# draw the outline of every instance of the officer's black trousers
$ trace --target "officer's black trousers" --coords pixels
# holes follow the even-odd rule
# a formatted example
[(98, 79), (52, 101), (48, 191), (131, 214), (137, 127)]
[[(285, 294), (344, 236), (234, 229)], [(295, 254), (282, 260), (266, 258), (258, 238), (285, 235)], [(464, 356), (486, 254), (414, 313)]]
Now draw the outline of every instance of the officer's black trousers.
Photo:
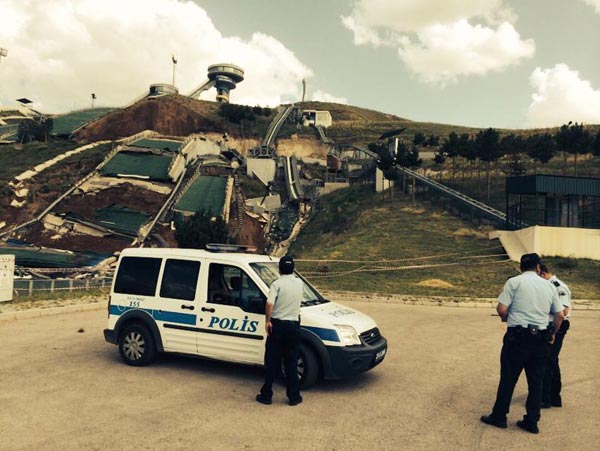
[(541, 331), (533, 336), (527, 329), (517, 328), (509, 328), (503, 339), (503, 345), (500, 359), (501, 363), (500, 380), (495, 404), (493, 408), (492, 415), (497, 418), (505, 418), (508, 413), (515, 386), (523, 369), (525, 370), (528, 386), (528, 395), (526, 403), (526, 420), (532, 423), (538, 423), (540, 416), (540, 407), (542, 396), (542, 384), (545, 367), (550, 345), (544, 340)]
[(266, 371), (264, 384), (260, 391), (262, 395), (270, 399), (273, 393), (272, 386), (274, 380), (280, 372), (282, 357), (285, 364), (287, 397), (291, 400), (296, 400), (300, 397), (299, 390), (299, 384), (297, 372), (297, 367), (300, 339), (300, 325), (299, 321), (285, 321), (272, 319), (272, 334), (267, 338), (265, 354), (265, 365)]
[(562, 388), (561, 375), (559, 364), (559, 355), (562, 348), (564, 338), (569, 328), (570, 324), (569, 320), (564, 320), (560, 328), (556, 334), (554, 343), (551, 346), (543, 381), (543, 387), (542, 402), (549, 404), (555, 402), (561, 401), (560, 393)]

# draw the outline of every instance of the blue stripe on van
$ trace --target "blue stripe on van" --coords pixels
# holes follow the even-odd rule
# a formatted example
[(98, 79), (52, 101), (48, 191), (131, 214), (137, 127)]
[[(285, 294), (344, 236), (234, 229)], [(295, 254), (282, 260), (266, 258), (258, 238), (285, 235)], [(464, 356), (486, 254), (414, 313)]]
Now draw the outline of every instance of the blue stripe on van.
[(125, 306), (111, 305), (109, 310), (110, 314), (119, 316), (130, 310), (138, 310), (143, 311), (152, 316), (155, 321), (160, 321), (172, 323), (192, 325), (196, 325), (196, 315), (192, 314), (187, 314), (175, 312), (155, 310)]
[(325, 340), (335, 342), (341, 342), (336, 331), (332, 329), (330, 329), (308, 326), (302, 326), (303, 328), (316, 334), (321, 340)]

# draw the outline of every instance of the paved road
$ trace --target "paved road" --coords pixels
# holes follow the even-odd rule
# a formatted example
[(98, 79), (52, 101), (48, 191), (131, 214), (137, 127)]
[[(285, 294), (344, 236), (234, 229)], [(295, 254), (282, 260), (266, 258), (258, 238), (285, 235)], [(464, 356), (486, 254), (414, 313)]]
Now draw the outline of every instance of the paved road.
[(579, 450), (596, 448), (600, 440), (600, 350), (599, 312), (575, 312), (573, 326), (564, 343), (562, 362), (565, 384), (563, 395), (565, 408), (544, 410), (538, 437), (515, 428), (514, 423), (523, 414), (526, 384), (523, 376), (515, 392), (508, 430), (499, 430), (479, 423), (479, 416), (489, 412), (495, 393), (499, 369), (499, 353), (503, 328), (490, 309), (409, 306), (386, 303), (352, 302), (352, 306), (373, 316), (392, 346), (384, 363), (371, 372), (349, 381), (324, 383), (304, 393), (305, 403), (293, 408), (286, 405), (283, 387), (278, 389), (273, 406), (263, 406), (252, 401), (262, 381), (262, 369), (180, 357), (167, 357), (146, 368), (130, 368), (119, 361), (117, 348), (104, 342), (102, 334), (106, 319), (105, 310), (0, 322), (0, 450), (141, 449), (325, 449), (490, 450), (525, 449)]

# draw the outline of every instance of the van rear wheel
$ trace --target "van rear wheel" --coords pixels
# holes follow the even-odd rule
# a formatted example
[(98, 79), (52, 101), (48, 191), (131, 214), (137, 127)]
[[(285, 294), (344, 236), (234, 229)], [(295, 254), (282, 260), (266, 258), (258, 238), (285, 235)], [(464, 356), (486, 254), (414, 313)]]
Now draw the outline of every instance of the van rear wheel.
[(145, 326), (138, 324), (134, 324), (126, 327), (120, 335), (119, 340), (119, 352), (124, 362), (129, 365), (134, 366), (144, 366), (153, 361), (156, 354), (156, 350), (154, 340), (151, 333)]

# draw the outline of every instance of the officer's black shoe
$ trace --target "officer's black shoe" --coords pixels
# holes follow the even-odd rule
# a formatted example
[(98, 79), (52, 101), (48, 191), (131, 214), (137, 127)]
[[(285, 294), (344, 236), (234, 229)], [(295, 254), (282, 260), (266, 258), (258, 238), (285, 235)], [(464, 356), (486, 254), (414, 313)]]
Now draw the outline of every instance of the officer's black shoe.
[(263, 404), (267, 405), (271, 405), (272, 403), (272, 399), (262, 394), (258, 394), (257, 396), (256, 394), (256, 401)]
[(552, 407), (552, 404), (549, 402), (543, 402), (540, 404), (540, 408), (543, 409), (547, 409)]
[(507, 427), (507, 422), (506, 418), (498, 418), (492, 415), (488, 415), (486, 416), (481, 416), (480, 420), (484, 423), (490, 425), (500, 428), (502, 428), (506, 429)]
[(295, 406), (302, 403), (303, 402), (303, 398), (300, 396), (296, 397), (298, 398), (290, 399), (289, 402), (288, 402), (290, 406)]
[(556, 407), (562, 407), (562, 402), (561, 398), (559, 398), (552, 400), (551, 405), (551, 406)]
[(521, 420), (517, 421), (516, 425), (522, 429), (534, 434), (538, 434), (539, 433), (539, 429), (536, 423), (532, 423), (528, 421), (524, 420)]

